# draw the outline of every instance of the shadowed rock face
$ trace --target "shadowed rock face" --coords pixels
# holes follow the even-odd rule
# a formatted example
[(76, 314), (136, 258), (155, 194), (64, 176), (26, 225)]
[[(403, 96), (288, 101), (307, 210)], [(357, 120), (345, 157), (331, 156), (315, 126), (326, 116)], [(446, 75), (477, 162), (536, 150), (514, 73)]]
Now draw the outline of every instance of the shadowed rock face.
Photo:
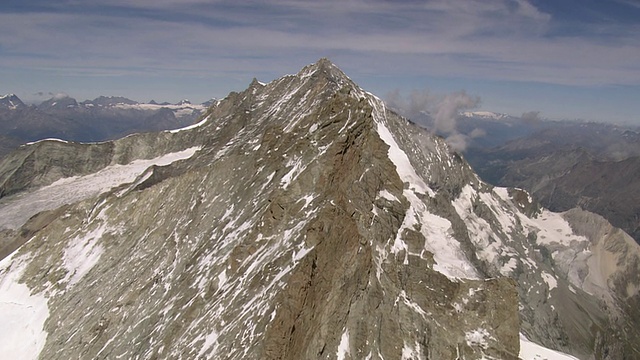
[[(451, 153), (446, 144), (386, 109), (380, 100), (360, 89), (334, 65), (324, 59), (298, 72), (264, 85), (254, 81), (243, 93), (233, 93), (209, 109), (202, 124), (182, 131), (132, 137), (97, 145), (39, 143), (25, 148), (0, 164), (2, 184), (7, 190), (0, 211), (19, 200), (25, 189), (55, 189), (74, 175), (82, 179), (98, 169), (134, 169), (130, 164), (195, 148), (200, 149), (169, 163), (142, 169), (134, 180), (33, 218), (17, 230), (4, 230), (7, 243), (27, 242), (0, 264), (0, 277), (22, 281), (47, 317), (26, 330), (42, 335), (33, 352), (45, 359), (91, 358), (340, 359), (518, 359), (521, 332), (537, 343), (587, 358), (614, 359), (634, 356), (637, 334), (626, 330), (619, 318), (637, 319), (634, 310), (619, 304), (623, 284), (632, 284), (625, 298), (636, 302), (638, 280), (630, 277), (639, 249), (612, 245), (610, 240), (587, 226), (574, 233), (566, 219), (538, 207), (524, 191), (495, 188), (483, 184), (459, 155)], [(627, 260), (620, 266), (594, 266), (592, 257), (577, 252), (600, 244), (605, 250), (597, 253), (614, 258), (623, 250)], [(71, 167), (61, 166), (57, 156), (42, 159), (42, 149), (56, 145)], [(584, 224), (586, 219), (567, 216), (572, 224)]]

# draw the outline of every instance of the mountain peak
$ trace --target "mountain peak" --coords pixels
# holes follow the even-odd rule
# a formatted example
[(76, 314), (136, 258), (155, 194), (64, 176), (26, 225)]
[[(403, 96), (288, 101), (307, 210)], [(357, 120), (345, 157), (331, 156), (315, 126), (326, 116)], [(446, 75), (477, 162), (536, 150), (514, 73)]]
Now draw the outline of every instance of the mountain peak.
[(55, 109), (60, 110), (77, 107), (78, 105), (77, 101), (73, 98), (65, 94), (61, 94), (53, 97), (41, 103), (38, 107), (39, 109), (44, 110)]
[(264, 85), (263, 83), (258, 80), (258, 79), (254, 77), (251, 82), (249, 86), (249, 88), (260, 87)]
[(312, 64), (306, 66), (297, 74), (300, 78), (305, 79), (309, 77), (323, 77), (335, 83), (341, 84), (348, 82), (354, 85), (350, 78), (339, 68), (328, 59), (326, 58), (321, 58), (316, 62)]
[(135, 105), (139, 103), (124, 97), (118, 96), (100, 96), (91, 101), (87, 100), (81, 104), (91, 104), (99, 106), (114, 106), (120, 104)]
[(328, 58), (324, 57), (322, 58), (320, 58), (314, 65), (317, 67), (321, 68), (325, 68), (336, 67)]
[(6, 94), (8, 95), (0, 96), (0, 108), (11, 109), (9, 110), (14, 110), (25, 107), (27, 106), (14, 94)]

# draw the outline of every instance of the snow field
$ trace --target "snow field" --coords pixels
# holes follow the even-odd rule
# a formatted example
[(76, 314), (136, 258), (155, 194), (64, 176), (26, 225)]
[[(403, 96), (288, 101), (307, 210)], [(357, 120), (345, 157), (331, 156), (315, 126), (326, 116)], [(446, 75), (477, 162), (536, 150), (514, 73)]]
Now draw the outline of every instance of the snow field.
[(46, 342), (47, 334), (44, 328), (44, 323), (49, 316), (48, 301), (44, 294), (33, 294), (27, 285), (21, 282), (22, 274), (29, 260), (25, 258), (15, 258), (11, 255), (0, 261), (0, 356), (4, 359), (19, 359), (24, 360), (37, 359)]
[(164, 166), (179, 160), (190, 158), (201, 147), (194, 147), (181, 151), (167, 154), (151, 159), (136, 160), (126, 165), (111, 165), (93, 174), (63, 178), (49, 185), (33, 191), (16, 194), (0, 200), (0, 228), (13, 229), (19, 228), (32, 216), (42, 211), (55, 209), (65, 204), (69, 204), (80, 201), (105, 192), (115, 187), (132, 182), (147, 169), (152, 165)]
[(572, 356), (567, 354), (546, 348), (541, 345), (535, 343), (528, 340), (525, 335), (521, 333), (520, 336), (520, 352), (519, 357), (523, 360), (578, 360), (578, 358)]

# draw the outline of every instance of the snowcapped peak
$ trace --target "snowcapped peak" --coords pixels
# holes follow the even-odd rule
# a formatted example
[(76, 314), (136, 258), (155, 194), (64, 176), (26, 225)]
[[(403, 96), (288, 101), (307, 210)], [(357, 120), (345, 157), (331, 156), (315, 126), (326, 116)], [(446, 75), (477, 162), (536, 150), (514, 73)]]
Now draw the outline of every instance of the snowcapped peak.
[(1, 96), (0, 97), (0, 108), (4, 108), (12, 110), (15, 110), (19, 108), (25, 107), (25, 105), (16, 95), (11, 93), (12, 94), (8, 94)]
[(129, 99), (124, 97), (118, 96), (100, 96), (93, 100), (89, 101), (82, 102), (86, 106), (106, 106), (104, 107), (113, 106), (117, 106), (121, 104), (134, 105), (138, 104), (138, 102)]
[(506, 118), (509, 116), (506, 114), (499, 113), (488, 111), (466, 111), (461, 114), (463, 117), (474, 118), (490, 119), (495, 120), (501, 120)]

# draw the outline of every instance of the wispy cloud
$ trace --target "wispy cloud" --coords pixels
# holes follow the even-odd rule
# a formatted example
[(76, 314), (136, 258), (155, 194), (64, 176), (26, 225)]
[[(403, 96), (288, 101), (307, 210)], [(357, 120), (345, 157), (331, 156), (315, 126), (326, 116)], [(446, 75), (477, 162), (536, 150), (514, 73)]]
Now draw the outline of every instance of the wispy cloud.
[(529, 112), (525, 112), (521, 115), (521, 119), (526, 122), (532, 123), (536, 123), (541, 121), (540, 115), (540, 111), (527, 111)]
[(640, 1), (638, 0), (613, 0), (616, 2), (629, 6), (640, 9)]
[[(286, 56), (299, 52), (378, 54), (402, 59), (404, 54), (426, 58), (434, 65), (431, 69), (406, 61), (390, 71), (440, 75), (456, 75), (501, 79), (569, 84), (640, 84), (640, 73), (636, 59), (640, 58), (640, 45), (636, 35), (617, 44), (602, 43), (575, 36), (547, 36), (553, 17), (524, 0), (395, 2), (379, 1), (275, 1), (271, 2), (187, 1), (164, 0), (156, 2), (138, 1), (86, 2), (70, 1), (51, 6), (52, 10), (1, 14), (2, 49), (5, 54), (0, 62), (3, 66), (96, 67), (100, 73), (106, 68), (124, 67), (186, 71), (207, 68), (205, 64), (213, 62), (218, 67), (239, 66), (238, 59), (275, 58), (278, 52)], [(36, 54), (40, 56), (21, 58), (15, 54)]]
[[(6, 69), (39, 69), (66, 74), (75, 70), (83, 76), (120, 76), (134, 74), (145, 76), (198, 76), (208, 74), (231, 76), (242, 73), (254, 75), (277, 76), (321, 56), (329, 56), (348, 72), (367, 75), (452, 77), (482, 80), (534, 82), (583, 86), (618, 85), (640, 86), (640, 20), (618, 23), (610, 21), (582, 22), (578, 19), (563, 19), (569, 11), (555, 11), (558, 4), (523, 0), (469, 0), (389, 1), (383, 0), (315, 1), (307, 0), (241, 1), (168, 0), (58, 1), (23, 0), (9, 2), (0, 9), (0, 67)], [(582, 9), (581, 3), (573, 0), (562, 4)], [(632, 0), (620, 0), (627, 9), (634, 9)]]
[(464, 151), (471, 138), (485, 136), (479, 130), (467, 135), (459, 132), (457, 122), (461, 112), (475, 108), (480, 105), (481, 100), (479, 96), (470, 95), (464, 90), (457, 91), (447, 94), (435, 94), (426, 90), (421, 91), (415, 90), (411, 92), (408, 96), (403, 96), (399, 90), (394, 90), (387, 95), (386, 100), (390, 107), (404, 116), (414, 120), (428, 118), (430, 119), (429, 124), (421, 124), (426, 126), (432, 131), (440, 135), (444, 136), (446, 141), (454, 151)]

